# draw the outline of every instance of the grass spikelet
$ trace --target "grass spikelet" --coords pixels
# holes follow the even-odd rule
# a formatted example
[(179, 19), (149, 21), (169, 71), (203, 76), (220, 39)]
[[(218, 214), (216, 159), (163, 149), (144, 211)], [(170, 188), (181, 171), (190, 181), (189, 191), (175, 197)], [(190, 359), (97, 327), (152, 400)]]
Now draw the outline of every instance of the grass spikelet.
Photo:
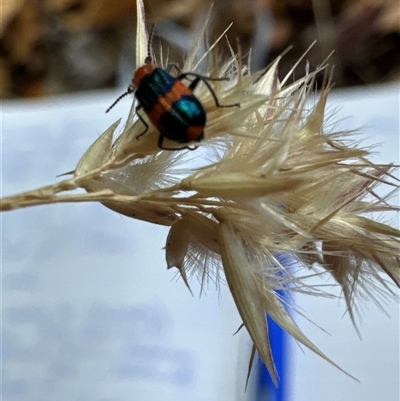
[[(334, 365), (300, 330), (286, 311), (283, 302), (276, 291), (284, 289), (314, 295), (327, 295), (317, 289), (307, 287), (304, 280), (322, 270), (333, 277), (342, 289), (348, 312), (356, 328), (360, 312), (359, 300), (372, 300), (381, 306), (388, 299), (396, 298), (393, 284), (400, 287), (400, 231), (370, 217), (373, 212), (400, 211), (389, 201), (400, 189), (391, 165), (376, 165), (369, 161), (369, 150), (349, 143), (347, 133), (326, 133), (324, 129), (325, 108), (330, 87), (329, 82), (313, 107), (308, 105), (315, 77), (326, 65), (288, 86), (277, 79), (278, 59), (268, 70), (254, 73), (237, 58), (233, 57), (226, 64), (209, 64), (208, 74), (228, 78), (224, 81), (214, 81), (212, 86), (221, 104), (240, 103), (240, 107), (218, 108), (208, 89), (200, 84), (195, 92), (208, 113), (205, 137), (195, 152), (160, 150), (157, 145), (159, 131), (152, 125), (142, 137), (143, 123), (135, 117), (135, 100), (119, 137), (114, 137), (119, 120), (106, 130), (83, 155), (71, 178), (45, 187), (2, 199), (1, 210), (6, 211), (38, 205), (65, 202), (100, 202), (110, 209), (130, 217), (170, 227), (166, 248), (167, 268), (176, 268), (188, 287), (191, 276), (196, 276), (204, 289), (210, 279), (218, 283), (223, 271), (244, 324), (276, 383), (277, 380), (265, 319), (267, 313), (297, 340)], [(141, 65), (147, 54), (148, 38), (145, 27), (142, 2), (138, 0), (137, 65)], [(297, 262), (296, 273), (288, 266), (279, 262), (277, 255), (288, 255)], [(376, 185), (389, 184), (391, 189), (387, 196), (380, 197), (375, 193)], [(185, 70), (196, 72), (195, 48), (185, 65)], [(87, 193), (70, 192), (80, 188)]]

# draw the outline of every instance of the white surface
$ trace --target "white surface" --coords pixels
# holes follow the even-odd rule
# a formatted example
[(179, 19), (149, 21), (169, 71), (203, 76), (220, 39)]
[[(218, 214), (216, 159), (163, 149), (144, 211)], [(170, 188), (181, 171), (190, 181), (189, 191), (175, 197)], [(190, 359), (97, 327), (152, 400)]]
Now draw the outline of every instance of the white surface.
[[(296, 344), (292, 344), (290, 396), (290, 401), (400, 401), (400, 368), (399, 304), (390, 299), (384, 307), (390, 317), (387, 316), (372, 303), (361, 302), (363, 317), (360, 329), (363, 340), (359, 339), (347, 314), (343, 316), (345, 309), (344, 301), (298, 296), (295, 301), (313, 321), (324, 328), (329, 335), (301, 318), (297, 319), (301, 327), (317, 346), (344, 369), (359, 379), (361, 383), (356, 382), (307, 350), (303, 353)], [(331, 110), (339, 108), (332, 121), (343, 119), (337, 127), (348, 130), (362, 128), (363, 135), (355, 139), (364, 139), (362, 145), (382, 143), (374, 150), (379, 153), (372, 158), (375, 162), (399, 164), (400, 145), (399, 96), (399, 85), (339, 91), (333, 92), (328, 101)], [(391, 219), (393, 225), (399, 227), (399, 217), (393, 214), (382, 217), (387, 221)], [(331, 281), (314, 280), (318, 284), (327, 284)], [(399, 206), (399, 196), (391, 201)], [(336, 295), (341, 295), (338, 289)]]
[[(245, 398), (243, 391), (248, 358), (245, 332), (232, 336), (240, 321), (227, 289), (223, 287), (221, 301), (212, 286), (201, 300), (191, 297), (183, 283), (174, 281), (175, 272), (166, 270), (163, 250), (167, 229), (122, 217), (98, 204), (76, 204), (40, 207), (2, 214), (2, 256), (3, 400), (30, 401), (102, 401), (159, 400), (230, 401)], [(367, 303), (361, 330), (363, 341), (359, 340), (347, 316), (343, 316), (345, 303), (303, 296), (296, 303), (317, 323), (329, 332), (331, 337), (299, 317), (300, 324), (306, 334), (333, 360), (360, 380), (361, 384), (355, 382), (310, 352), (305, 355), (294, 345), (291, 361), (290, 401), (399, 401), (399, 306), (394, 302), (388, 302), (387, 309), (390, 319), (373, 305)], [(115, 93), (95, 93), (90, 95), (71, 96), (44, 101), (3, 103), (2, 116), (2, 191), (7, 195), (54, 182), (56, 175), (73, 169), (83, 152), (104, 129), (126, 112), (130, 103), (126, 100), (121, 102), (114, 114), (105, 115), (104, 111), (115, 98)], [(386, 87), (339, 92), (330, 97), (330, 108), (340, 105), (342, 110), (333, 119), (348, 117), (341, 124), (341, 128), (354, 129), (362, 126), (369, 143), (382, 142), (380, 161), (399, 163), (399, 88)]]
[[(175, 271), (167, 271), (163, 249), (167, 233), (166, 228), (122, 217), (97, 203), (44, 206), (2, 214), (3, 400), (66, 401), (196, 400), (201, 401), (244, 399), (245, 372), (238, 372), (239, 343), (247, 336), (243, 330), (237, 337), (232, 335), (241, 323), (228, 290), (223, 286), (221, 297), (212, 285), (202, 299), (192, 297), (181, 280), (175, 281)], [(95, 138), (116, 119), (115, 115), (105, 115), (104, 111), (115, 96), (109, 93), (56, 98), (50, 101), (12, 102), (3, 105), (2, 121), (3, 169), (2, 186), (3, 196), (55, 182), (57, 174), (72, 170), (79, 158)], [(126, 113), (130, 102), (120, 103), (117, 116)], [(197, 295), (200, 287), (193, 283), (193, 290)]]

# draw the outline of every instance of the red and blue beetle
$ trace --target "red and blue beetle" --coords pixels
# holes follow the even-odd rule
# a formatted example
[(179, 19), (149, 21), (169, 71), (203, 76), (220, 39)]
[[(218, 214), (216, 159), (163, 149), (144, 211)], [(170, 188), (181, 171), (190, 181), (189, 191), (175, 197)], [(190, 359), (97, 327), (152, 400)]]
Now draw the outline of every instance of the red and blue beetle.
[[(136, 108), (136, 114), (145, 126), (145, 130), (139, 135), (137, 139), (146, 133), (149, 127), (148, 123), (139, 112), (142, 108), (152, 123), (159, 131), (158, 148), (166, 150), (197, 149), (188, 146), (173, 148), (163, 146), (164, 138), (183, 144), (193, 142), (200, 142), (204, 137), (204, 128), (206, 124), (206, 113), (202, 104), (193, 92), (200, 80), (206, 85), (213, 97), (216, 105), (220, 107), (240, 107), (239, 103), (227, 105), (221, 105), (213, 89), (208, 81), (213, 80), (226, 80), (226, 78), (211, 78), (190, 72), (184, 73), (174, 64), (170, 64), (166, 70), (154, 67), (150, 53), (152, 30), (150, 34), (148, 49), (148, 54), (143, 65), (137, 69), (126, 92), (119, 97), (107, 110), (107, 112), (126, 95), (134, 93), (139, 104)], [(185, 85), (181, 79), (194, 77), (189, 86)], [(173, 67), (180, 73), (177, 77), (170, 75)]]

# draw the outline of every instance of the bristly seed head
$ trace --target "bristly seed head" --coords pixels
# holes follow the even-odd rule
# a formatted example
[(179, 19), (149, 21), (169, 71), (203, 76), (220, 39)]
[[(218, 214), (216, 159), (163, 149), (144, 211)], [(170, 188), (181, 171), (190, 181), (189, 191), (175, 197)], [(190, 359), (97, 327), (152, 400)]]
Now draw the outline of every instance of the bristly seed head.
[[(207, 123), (203, 141), (195, 152), (161, 152), (157, 145), (158, 132), (152, 125), (139, 141), (135, 139), (143, 130), (143, 123), (135, 118), (135, 102), (119, 137), (114, 139), (118, 121), (102, 134), (84, 154), (75, 170), (74, 178), (38, 191), (3, 200), (3, 210), (43, 203), (59, 202), (62, 197), (59, 192), (80, 187), (87, 190), (86, 197), (69, 195), (68, 201), (100, 201), (110, 209), (127, 216), (171, 227), (166, 246), (167, 268), (176, 267), (188, 287), (190, 276), (198, 276), (203, 286), (208, 279), (217, 281), (224, 274), (244, 324), (275, 381), (276, 374), (265, 324), (265, 314), (269, 315), (297, 340), (333, 364), (300, 330), (286, 310), (277, 290), (297, 291), (315, 295), (327, 295), (321, 289), (308, 287), (306, 280), (311, 269), (320, 275), (330, 274), (342, 289), (350, 317), (356, 327), (357, 302), (359, 298), (395, 297), (395, 292), (380, 275), (384, 273), (400, 287), (400, 232), (396, 229), (367, 217), (374, 212), (399, 211), (398, 207), (389, 205), (387, 197), (379, 197), (374, 190), (378, 184), (390, 184), (397, 192), (399, 188), (390, 165), (376, 165), (368, 160), (368, 150), (344, 143), (350, 134), (327, 133), (324, 129), (325, 107), (329, 89), (329, 83), (310, 112), (308, 102), (315, 76), (324, 66), (288, 86), (278, 80), (278, 60), (266, 71), (253, 73), (232, 53), (232, 59), (225, 63), (209, 64), (209, 75), (229, 78), (211, 83), (222, 104), (240, 103), (240, 108), (218, 108), (209, 92), (201, 84), (195, 92), (207, 112)], [(137, 65), (145, 64), (138, 69), (128, 90), (117, 101), (133, 91), (143, 77), (154, 67), (146, 34), (142, 2), (138, 1)], [(195, 72), (201, 61), (194, 62), (201, 40), (198, 39), (182, 70)], [(199, 156), (191, 163), (187, 154)], [(285, 263), (278, 256), (287, 255)]]

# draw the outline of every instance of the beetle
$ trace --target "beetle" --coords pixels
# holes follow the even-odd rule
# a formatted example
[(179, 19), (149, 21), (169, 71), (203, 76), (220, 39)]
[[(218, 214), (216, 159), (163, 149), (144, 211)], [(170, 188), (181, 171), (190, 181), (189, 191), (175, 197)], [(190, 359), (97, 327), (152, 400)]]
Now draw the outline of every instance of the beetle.
[[(177, 148), (163, 147), (164, 138), (180, 143), (200, 142), (204, 137), (204, 128), (206, 124), (206, 112), (202, 104), (193, 92), (199, 82), (203, 82), (209, 90), (217, 107), (240, 107), (240, 103), (221, 105), (213, 89), (208, 81), (217, 81), (224, 80), (228, 78), (213, 78), (200, 75), (192, 72), (182, 73), (177, 65), (171, 64), (165, 69), (155, 67), (150, 56), (150, 41), (149, 39), (148, 54), (143, 65), (136, 70), (127, 91), (123, 94), (108, 108), (106, 112), (112, 109), (124, 96), (134, 93), (138, 103), (135, 112), (144, 125), (146, 129), (136, 137), (138, 139), (147, 132), (150, 126), (139, 111), (143, 109), (149, 119), (159, 132), (158, 147), (164, 150), (180, 150), (185, 149), (194, 150), (198, 147), (185, 146)], [(188, 86), (181, 80), (192, 77), (195, 79)], [(173, 67), (179, 74), (176, 78), (170, 74)]]

